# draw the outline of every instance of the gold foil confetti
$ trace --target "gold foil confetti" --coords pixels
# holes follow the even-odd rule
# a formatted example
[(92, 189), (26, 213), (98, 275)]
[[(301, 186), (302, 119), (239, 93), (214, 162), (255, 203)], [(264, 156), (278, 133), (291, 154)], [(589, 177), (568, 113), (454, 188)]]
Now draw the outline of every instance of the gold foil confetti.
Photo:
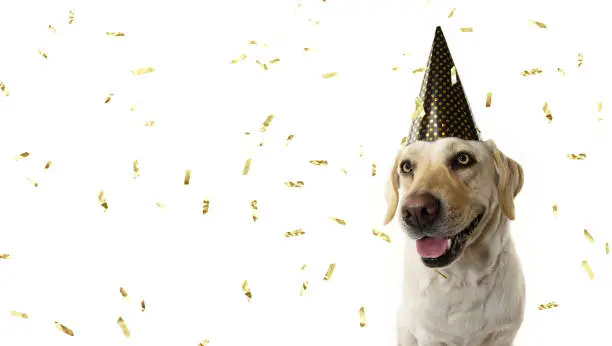
[(606, 254), (609, 254), (610, 252), (609, 244), (606, 242), (605, 244), (605, 248)]
[(130, 336), (130, 332), (125, 322), (122, 317), (119, 317), (117, 321), (118, 324), (126, 338), (129, 338)]
[(248, 56), (249, 55), (243, 54), (241, 54), (239, 58), (241, 60), (246, 60)]
[(307, 267), (307, 265), (305, 264), (299, 269), (302, 271), (304, 271)]
[(567, 154), (567, 157), (571, 160), (582, 160), (586, 159), (586, 155), (585, 153), (581, 153), (577, 154), (569, 153), (571, 154)]
[(425, 71), (425, 68), (423, 67), (415, 69), (411, 72), (414, 74), (420, 73)]
[(69, 10), (69, 17), (68, 24), (73, 24), (74, 20), (74, 10), (70, 9), (72, 10)]
[(0, 254), (0, 259), (9, 259), (11, 258), (10, 254)]
[(372, 165), (371, 173), (373, 177), (376, 176), (377, 170), (376, 165), (374, 162)]
[(244, 280), (242, 285), (242, 289), (245, 295), (248, 298), (249, 302), (252, 298), (252, 294), (248, 285), (248, 284), (247, 280)]
[(146, 308), (146, 305), (144, 300), (142, 300), (141, 303), (141, 311), (144, 312)]
[(302, 181), (297, 181), (293, 182), (291, 181), (287, 181), (289, 182), (285, 182), (285, 184), (287, 187), (294, 188), (303, 188), (304, 186), (304, 182)]
[(281, 61), (280, 60), (279, 58), (278, 58), (276, 58), (268, 62), (270, 64), (275, 64)]
[(487, 94), (486, 101), (486, 105), (485, 103), (486, 108), (490, 108), (492, 99), (492, 92), (488, 92)]
[(435, 269), (433, 270), (443, 278), (446, 279), (448, 279), (448, 276), (444, 274), (437, 269)]
[(301, 286), (300, 296), (303, 296), (308, 286), (308, 281), (304, 281)]
[(15, 160), (21, 160), (28, 157), (31, 154), (28, 152), (24, 152), (22, 153), (16, 157), (15, 156)]
[(451, 71), (451, 84), (454, 85), (457, 83), (457, 78), (456, 67), (454, 66), (452, 66)]
[(58, 322), (55, 322), (55, 325), (57, 329), (61, 331), (67, 335), (72, 336), (74, 336), (74, 334), (72, 330), (62, 324)]
[(558, 68), (557, 71), (563, 75), (561, 76), (564, 76), (565, 78), (566, 74), (566, 73), (562, 68)]
[(48, 59), (48, 57), (46, 53), (39, 49), (38, 52), (38, 54), (44, 58), (44, 59)]
[(253, 45), (257, 45), (257, 42), (253, 40), (249, 40), (248, 43), (248, 44)]
[(104, 102), (105, 104), (109, 103), (114, 95), (113, 93), (109, 93), (109, 94), (105, 100)]
[(407, 52), (405, 53), (400, 54), (403, 56), (411, 56), (411, 53)]
[(346, 224), (345, 220), (333, 217), (329, 217), (330, 220), (335, 222), (341, 225), (346, 225)]
[(296, 229), (298, 230), (290, 231), (285, 233), (285, 237), (288, 238), (300, 236), (305, 234), (305, 232), (301, 229)]
[(558, 214), (558, 205), (556, 204), (554, 204), (553, 207), (552, 206), (554, 216), (557, 216)]
[(363, 306), (359, 308), (359, 315), (360, 327), (362, 327), (362, 328), (366, 326), (365, 310)]
[(162, 209), (165, 209), (167, 207), (164, 203), (160, 201), (156, 201), (156, 206)]
[(251, 163), (252, 159), (253, 158), (248, 158), (250, 159), (247, 159), (243, 168), (242, 175), (245, 176), (249, 173)]
[(302, 49), (306, 52), (307, 52), (313, 49), (311, 48), (306, 48), (306, 47)]
[(100, 204), (103, 208), (105, 212), (108, 210), (108, 205), (104, 195), (104, 192), (101, 190), (98, 195), (99, 202)]
[(256, 222), (258, 219), (258, 204), (257, 200), (252, 200), (250, 203), (252, 210), (252, 214), (253, 222)]
[(203, 215), (207, 214), (209, 210), (209, 206), (210, 204), (209, 200), (205, 199), (202, 203), (202, 213)]
[(10, 96), (10, 94), (4, 83), (0, 81), (0, 91), (2, 91), (6, 97)]
[(293, 134), (289, 134), (291, 135), (287, 135), (289, 136), (287, 137), (285, 146), (288, 146), (289, 144), (293, 139), (295, 135)]
[(146, 122), (145, 122), (144, 126), (147, 127), (152, 127), (155, 123), (155, 121), (148, 121)]
[(460, 31), (463, 32), (473, 32), (473, 28), (469, 27), (464, 27), (466, 28), (461, 28)]
[(456, 10), (456, 8), (453, 8), (450, 12), (448, 16), (448, 18), (454, 17), (453, 16)]
[(119, 289), (121, 295), (125, 298), (128, 298), (128, 294), (124, 288), (122, 287), (120, 287), (120, 291)]
[(136, 110), (136, 105), (132, 105), (130, 108), (130, 111), (133, 112)]
[(107, 37), (108, 36), (117, 37), (124, 37), (125, 35), (125, 33), (121, 32), (106, 32)]
[(389, 243), (391, 242), (391, 238), (386, 234), (378, 230), (373, 228), (372, 231), (374, 236), (376, 236), (380, 238)]
[(395, 67), (392, 67), (392, 71), (396, 71), (401, 67), (397, 66), (393, 66)]
[(405, 136), (404, 136), (401, 141), (400, 145), (405, 145), (407, 141), (407, 137)]
[(268, 70), (268, 68), (267, 64), (263, 63), (258, 60), (256, 60), (256, 63), (265, 70)]
[(328, 165), (328, 161), (326, 160), (310, 160), (309, 163), (316, 166), (326, 166)]
[(57, 33), (56, 29), (52, 25), (48, 25), (48, 28), (51, 32), (56, 33)]
[(146, 67), (142, 68), (138, 68), (131, 71), (133, 75), (138, 76), (143, 75), (154, 72), (155, 71), (154, 68), (150, 67)]
[(584, 229), (584, 235), (590, 243), (594, 244), (594, 242), (595, 242), (593, 237), (592, 236), (588, 231), (589, 230)]
[(133, 162), (133, 166), (134, 178), (138, 178), (140, 176), (139, 173), (139, 165), (138, 160), (134, 160)]
[(602, 111), (603, 103), (604, 102), (599, 102), (597, 106), (597, 111), (600, 112)]
[(322, 77), (326, 79), (335, 77), (337, 76), (337, 72), (328, 72), (330, 73), (326, 73), (322, 74)]
[(44, 170), (48, 170), (50, 167), (52, 162), (51, 161), (47, 161), (47, 163), (45, 165)]
[(12, 317), (17, 317), (25, 319), (28, 319), (29, 317), (26, 313), (14, 311), (9, 311)]
[(184, 184), (184, 185), (188, 185), (190, 184), (191, 174), (191, 170), (189, 169), (185, 171)]
[(330, 280), (335, 269), (336, 265), (337, 264), (334, 263), (330, 264), (326, 273), (323, 279), (324, 281), (328, 281)]
[(415, 99), (415, 110), (411, 116), (413, 120), (420, 116), (424, 115), (424, 107), (423, 102), (418, 95)]
[(539, 27), (539, 28), (543, 28), (546, 29), (547, 27), (547, 25), (541, 22), (530, 20), (529, 21), (530, 23), (535, 25)]
[(271, 125), (272, 120), (274, 119), (274, 115), (272, 114), (271, 114), (267, 116), (260, 129), (260, 132), (266, 132), (267, 128)]
[(583, 53), (579, 53), (577, 57), (578, 68), (579, 66), (580, 68), (583, 64)]
[(34, 180), (30, 178), (27, 178), (28, 182), (34, 186), (34, 187), (38, 187), (38, 183)]
[(547, 303), (538, 305), (538, 310), (546, 310), (558, 307), (558, 305), (555, 301)]
[(582, 266), (587, 273), (589, 277), (590, 280), (593, 280), (594, 278), (594, 274), (591, 268), (586, 260), (583, 260), (582, 262)]
[(543, 106), (543, 111), (545, 115), (546, 118), (548, 119), (549, 123), (552, 122), (553, 118), (551, 112), (551, 111), (547, 102), (545, 102)]
[(525, 70), (521, 72), (522, 77), (523, 76), (536, 75), (542, 73), (542, 70), (539, 68), (535, 68), (530, 70)]
[(200, 342), (198, 346), (206, 346), (211, 342), (208, 340), (203, 340), (205, 341)]

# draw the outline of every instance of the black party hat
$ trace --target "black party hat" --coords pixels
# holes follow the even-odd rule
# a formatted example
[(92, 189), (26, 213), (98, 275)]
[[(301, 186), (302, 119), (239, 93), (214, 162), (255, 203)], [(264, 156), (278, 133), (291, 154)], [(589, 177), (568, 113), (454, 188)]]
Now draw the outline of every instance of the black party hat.
[(407, 139), (407, 145), (416, 141), (435, 141), (439, 138), (454, 137), (469, 140), (480, 140), (479, 133), (475, 123), (457, 71), (441, 28), (437, 26), (434, 39), (419, 96), (416, 100), (416, 109), (413, 115), (413, 123)]

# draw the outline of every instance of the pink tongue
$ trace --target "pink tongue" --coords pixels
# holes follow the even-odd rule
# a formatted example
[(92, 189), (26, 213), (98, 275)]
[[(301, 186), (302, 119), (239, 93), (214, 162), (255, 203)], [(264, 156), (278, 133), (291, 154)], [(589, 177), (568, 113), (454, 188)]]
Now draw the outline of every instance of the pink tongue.
[(443, 255), (447, 251), (448, 247), (448, 242), (446, 238), (424, 238), (416, 241), (416, 245), (417, 251), (421, 257), (428, 258), (437, 258)]

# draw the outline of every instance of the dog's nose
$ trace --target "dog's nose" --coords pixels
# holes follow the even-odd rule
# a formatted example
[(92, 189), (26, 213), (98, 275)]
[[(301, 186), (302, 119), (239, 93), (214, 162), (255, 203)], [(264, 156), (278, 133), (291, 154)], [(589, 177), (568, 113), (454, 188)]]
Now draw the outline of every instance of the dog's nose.
[(432, 225), (439, 215), (440, 205), (440, 201), (432, 195), (427, 193), (413, 195), (407, 198), (403, 207), (402, 212), (404, 219), (409, 225), (419, 227), (426, 227)]

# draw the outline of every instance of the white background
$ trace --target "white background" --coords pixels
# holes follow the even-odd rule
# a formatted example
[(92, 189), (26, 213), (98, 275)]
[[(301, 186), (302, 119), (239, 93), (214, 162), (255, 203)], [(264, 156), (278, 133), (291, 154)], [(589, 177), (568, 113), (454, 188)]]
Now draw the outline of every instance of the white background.
[[(212, 345), (395, 345), (394, 324), (400, 278), (402, 234), (393, 226), (381, 227), (385, 207), (382, 189), (402, 137), (406, 135), (422, 76), (411, 71), (425, 65), (436, 25), (442, 26), (483, 137), (494, 139), (502, 151), (524, 165), (526, 185), (517, 200), (517, 220), (511, 227), (525, 268), (528, 288), (526, 320), (515, 345), (528, 346), (564, 344), (607, 345), (611, 303), (612, 259), (605, 252), (605, 241), (611, 241), (609, 196), (610, 92), (609, 12), (600, 1), (448, 1), (352, 0), (179, 1), (167, 2), (109, 0), (96, 2), (60, 1), (4, 1), (0, 6), (0, 76), (11, 96), (0, 95), (0, 252), (12, 255), (0, 263), (0, 345), (196, 345), (207, 338)], [(126, 340), (115, 322), (121, 315), (133, 334)], [(392, 236), (391, 244), (371, 235), (374, 226)], [(266, 133), (257, 131), (269, 113), (276, 115)], [(258, 200), (260, 218), (254, 224), (249, 201)], [(54, 328), (55, 320), (74, 330), (72, 338)], [(134, 77), (130, 70), (151, 66), (156, 72)], [(240, 286), (247, 279), (254, 299), (249, 303)], [(329, 263), (338, 264), (331, 280), (322, 281)], [(568, 161), (566, 153), (587, 153), (585, 161)], [(287, 189), (284, 181), (305, 181), (304, 189)], [(591, 281), (580, 264), (587, 259), (596, 277)], [(542, 75), (522, 77), (520, 71), (541, 67)], [(557, 301), (559, 308), (539, 312), (537, 305)], [(96, 196), (103, 189), (109, 206), (105, 213)], [(359, 307), (364, 306), (368, 327), (359, 327)], [(307, 233), (287, 240), (283, 233), (300, 228)], [(554, 120), (549, 124), (541, 107), (548, 101)], [(133, 179), (132, 160), (140, 162), (140, 178)], [(253, 157), (250, 173), (242, 177), (243, 162)], [(265, 62), (279, 58), (266, 72), (254, 60)], [(329, 167), (316, 167), (308, 160), (328, 159)], [(29, 320), (10, 316), (9, 309), (27, 313)], [(183, 186), (184, 171), (192, 169), (191, 185)], [(210, 213), (201, 215), (203, 199), (210, 199)], [(106, 31), (123, 31), (126, 37), (107, 37)], [(485, 108), (486, 93), (492, 91), (492, 108)], [(74, 24), (68, 25), (68, 9), (75, 9)], [(584, 228), (594, 236), (594, 245), (584, 239)], [(329, 216), (345, 219), (346, 227), (330, 221)], [(119, 286), (128, 290), (129, 302), (119, 295)], [(529, 23), (530, 19), (548, 24), (547, 30)], [(300, 296), (301, 282), (310, 282), (304, 296)], [(577, 54), (584, 53), (583, 67), (577, 67)], [(146, 299), (147, 311), (140, 312), (139, 300)], [(29, 158), (14, 160), (21, 152), (30, 152)], [(375, 161), (379, 173), (372, 178), (371, 166)], [(326, 72), (338, 72), (335, 78), (321, 78)], [(474, 27), (473, 33), (459, 32), (461, 27)], [(559, 205), (558, 217), (551, 212), (554, 203)], [(243, 53), (248, 59), (231, 65)], [(296, 134), (287, 147), (287, 135)]]

